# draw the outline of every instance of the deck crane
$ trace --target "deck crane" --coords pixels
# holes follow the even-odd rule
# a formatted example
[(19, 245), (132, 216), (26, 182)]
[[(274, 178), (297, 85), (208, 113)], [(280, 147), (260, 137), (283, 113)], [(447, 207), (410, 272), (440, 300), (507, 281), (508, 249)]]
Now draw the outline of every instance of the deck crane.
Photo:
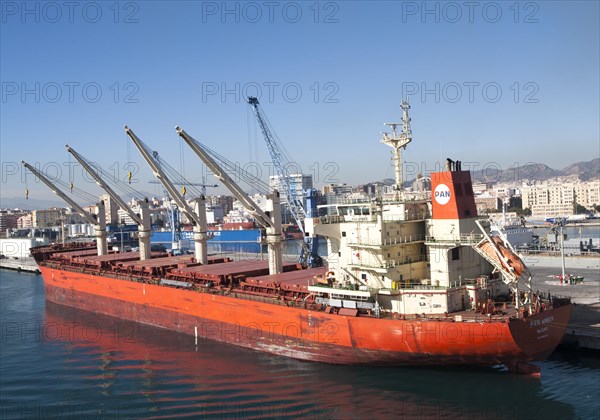
[(150, 259), (151, 255), (150, 240), (151, 232), (149, 208), (149, 203), (146, 197), (140, 205), (140, 214), (135, 213), (119, 196), (98, 174), (91, 166), (86, 159), (73, 149), (65, 144), (67, 151), (73, 155), (101, 188), (105, 190), (110, 197), (114, 200), (120, 208), (127, 212), (138, 226), (138, 231), (140, 254), (140, 260)]
[(207, 242), (208, 238), (207, 230), (206, 207), (205, 196), (203, 195), (195, 199), (193, 210), (188, 203), (169, 179), (160, 166), (151, 150), (139, 139), (131, 129), (125, 126), (124, 129), (152, 170), (155, 176), (163, 185), (172, 199), (176, 202), (177, 205), (186, 215), (193, 224), (193, 238), (195, 245), (195, 255), (196, 261), (202, 264), (208, 264)]
[[(264, 116), (257, 97), (248, 97), (247, 101), (252, 108), (260, 126), (272, 161), (278, 176), (280, 188), (285, 192), (289, 209), (298, 227), (303, 235), (303, 245), (299, 261), (303, 267), (318, 267), (323, 265), (322, 259), (317, 252), (317, 238), (313, 237), (307, 236), (305, 232), (304, 220), (307, 216), (301, 197), (298, 196), (296, 188), (291, 184), (291, 175), (288, 169), (290, 163), (284, 154), (280, 149), (272, 133)], [(314, 196), (310, 203), (314, 203)]]
[[(206, 189), (209, 188), (216, 188), (219, 186), (216, 184), (207, 184), (204, 179), (204, 176), (203, 178), (203, 182), (201, 183), (185, 182), (172, 182), (173, 185), (187, 186), (200, 186), (201, 188), (202, 195), (206, 196)], [(161, 182), (156, 180), (152, 180), (148, 183), (155, 184), (161, 184)]]
[(107, 254), (106, 225), (105, 208), (105, 204), (103, 200), (100, 200), (96, 205), (98, 209), (97, 215), (93, 215), (86, 211), (66, 194), (59, 189), (54, 183), (33, 167), (24, 161), (21, 163), (52, 190), (52, 191), (66, 202), (91, 224), (94, 226), (95, 235), (97, 239), (97, 248), (99, 256)]
[[(169, 217), (169, 223), (171, 230), (171, 238), (172, 248), (178, 247), (181, 236), (181, 227), (179, 221), (179, 214), (177, 205), (169, 201), (168, 205), (165, 206)], [(169, 196), (168, 192), (163, 186), (163, 195), (171, 200)], [(150, 180), (149, 183), (154, 184), (158, 184), (162, 185), (161, 181), (155, 180)], [(153, 151), (152, 156), (157, 160), (159, 159), (157, 151)]]
[(214, 175), (241, 202), (245, 208), (255, 219), (260, 225), (266, 229), (267, 236), (269, 267), (269, 274), (278, 274), (282, 272), (282, 258), (281, 213), (279, 193), (276, 189), (267, 198), (267, 211), (263, 212), (260, 208), (223, 169), (204, 148), (201, 144), (194, 139), (182, 129), (180, 127), (176, 127), (177, 134), (183, 138), (190, 147), (207, 166), (211, 170)]
[[(178, 225), (178, 221), (179, 219), (177, 209), (177, 205), (170, 205), (166, 208), (169, 214), (170, 226), (171, 224), (172, 242), (175, 243), (180, 237), (180, 228)], [(201, 186), (201, 195), (206, 197), (206, 188), (216, 188), (219, 186), (216, 184), (207, 184), (203, 176), (202, 183), (187, 182), (171, 181), (172, 185), (177, 185), (182, 187), (189, 186)], [(160, 161), (158, 161), (158, 151), (152, 151), (152, 155), (160, 166)], [(149, 183), (154, 184), (162, 184), (162, 182), (157, 180), (150, 180)], [(166, 195), (168, 195), (168, 191), (164, 190)]]

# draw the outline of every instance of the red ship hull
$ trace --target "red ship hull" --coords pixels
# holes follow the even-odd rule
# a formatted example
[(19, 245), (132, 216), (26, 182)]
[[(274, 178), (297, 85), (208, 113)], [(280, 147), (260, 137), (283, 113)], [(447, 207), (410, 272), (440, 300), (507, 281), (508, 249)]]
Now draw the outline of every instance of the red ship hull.
[(572, 305), (568, 304), (522, 319), (504, 319), (500, 321), (461, 322), (430, 320), (379, 319), (368, 317), (354, 317), (315, 311), (268, 302), (248, 296), (244, 298), (188, 290), (57, 269), (41, 265), (47, 299), (53, 302), (103, 314), (270, 353), (305, 360), (339, 364), (387, 365), (478, 364), (517, 363), (544, 359), (554, 350), (562, 338), (571, 314)]

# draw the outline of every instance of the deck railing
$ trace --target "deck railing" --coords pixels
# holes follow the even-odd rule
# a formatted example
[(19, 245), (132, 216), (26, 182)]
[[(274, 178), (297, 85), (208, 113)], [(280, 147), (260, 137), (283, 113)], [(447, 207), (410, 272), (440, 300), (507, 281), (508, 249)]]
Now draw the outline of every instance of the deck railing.
[(424, 241), (426, 238), (425, 234), (410, 234), (412, 235), (407, 235), (381, 238), (351, 239), (348, 243), (348, 245), (353, 246), (382, 246), (411, 243), (416, 242)]
[(475, 244), (483, 239), (483, 234), (462, 234), (460, 235), (455, 235), (433, 236), (426, 236), (425, 241), (429, 243), (448, 243), (471, 244)]

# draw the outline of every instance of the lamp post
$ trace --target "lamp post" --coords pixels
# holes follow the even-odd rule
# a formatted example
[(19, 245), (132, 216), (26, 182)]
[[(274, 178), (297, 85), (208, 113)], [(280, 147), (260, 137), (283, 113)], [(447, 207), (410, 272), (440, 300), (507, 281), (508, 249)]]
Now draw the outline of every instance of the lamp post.
[(565, 221), (561, 220), (560, 225), (560, 237), (561, 243), (560, 241), (561, 253), (561, 258), (562, 278), (564, 282), (565, 280), (565, 264), (564, 243), (564, 236), (563, 234), (564, 222)]
[(117, 232), (115, 232), (115, 235), (120, 235), (120, 252), (123, 252), (124, 250), (124, 244), (123, 237), (124, 233), (121, 227), (120, 230)]

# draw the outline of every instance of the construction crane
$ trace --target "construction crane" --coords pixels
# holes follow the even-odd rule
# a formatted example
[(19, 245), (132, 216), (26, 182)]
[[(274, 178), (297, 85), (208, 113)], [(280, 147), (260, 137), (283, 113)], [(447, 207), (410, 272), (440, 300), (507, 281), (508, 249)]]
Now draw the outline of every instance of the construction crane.
[[(304, 221), (307, 215), (301, 196), (299, 197), (296, 187), (292, 185), (291, 176), (288, 169), (290, 162), (281, 150), (270, 129), (266, 118), (263, 113), (258, 100), (256, 97), (248, 97), (247, 101), (252, 108), (257, 119), (265, 140), (267, 148), (279, 179), (280, 188), (286, 195), (288, 208), (303, 236), (303, 244), (299, 260), (303, 267), (318, 267), (323, 265), (322, 259), (317, 252), (317, 236), (310, 237), (306, 235), (305, 230)], [(311, 197), (310, 202), (316, 205), (315, 197)]]
[(97, 239), (97, 248), (99, 256), (107, 254), (106, 226), (105, 205), (103, 200), (100, 200), (96, 205), (98, 209), (98, 215), (92, 215), (86, 211), (66, 194), (62, 191), (51, 181), (35, 168), (24, 161), (21, 163), (52, 190), (52, 191), (66, 202), (91, 224), (94, 226), (95, 235)]
[(176, 202), (177, 206), (185, 213), (193, 225), (195, 248), (195, 257), (198, 263), (204, 264), (208, 263), (207, 243), (208, 238), (207, 229), (205, 198), (203, 195), (195, 200), (195, 209), (193, 210), (169, 179), (159, 164), (151, 150), (139, 139), (131, 129), (126, 126), (124, 128), (126, 133), (130, 138), (138, 149), (152, 170), (155, 176), (163, 185), (172, 199)]
[(282, 259), (281, 215), (280, 200), (278, 191), (276, 190), (267, 197), (267, 211), (263, 212), (260, 208), (225, 171), (199, 142), (194, 139), (182, 129), (179, 127), (175, 127), (177, 132), (186, 142), (190, 147), (207, 166), (218, 180), (242, 203), (245, 208), (266, 231), (267, 235), (268, 254), (269, 264), (269, 274), (278, 274), (282, 272), (283, 258)]
[(67, 151), (73, 155), (101, 188), (105, 190), (110, 197), (114, 200), (120, 208), (127, 212), (130, 217), (138, 226), (138, 234), (140, 253), (140, 260), (151, 259), (151, 254), (150, 242), (151, 230), (148, 198), (145, 198), (140, 205), (140, 214), (135, 213), (121, 198), (98, 174), (91, 166), (87, 160), (73, 149), (65, 144)]

